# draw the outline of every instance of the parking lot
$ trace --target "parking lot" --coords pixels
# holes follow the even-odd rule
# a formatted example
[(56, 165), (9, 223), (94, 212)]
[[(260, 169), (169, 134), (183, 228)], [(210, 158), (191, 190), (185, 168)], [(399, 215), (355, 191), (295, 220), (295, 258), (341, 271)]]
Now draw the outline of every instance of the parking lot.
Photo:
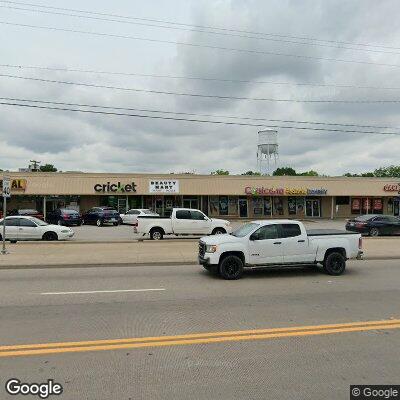
[[(94, 225), (84, 225), (82, 226), (75, 226), (72, 228), (75, 233), (73, 241), (91, 241), (95, 242), (112, 241), (125, 241), (136, 240), (140, 237), (133, 232), (133, 227), (128, 225), (121, 225), (116, 227), (112, 225), (105, 225), (101, 227), (98, 227)], [(308, 229), (322, 229), (326, 228), (331, 229), (344, 229), (345, 221), (344, 219), (336, 220), (327, 220), (309, 220), (303, 221)], [(235, 229), (244, 223), (243, 221), (231, 221), (233, 228)], [(173, 234), (165, 238), (176, 238)]]

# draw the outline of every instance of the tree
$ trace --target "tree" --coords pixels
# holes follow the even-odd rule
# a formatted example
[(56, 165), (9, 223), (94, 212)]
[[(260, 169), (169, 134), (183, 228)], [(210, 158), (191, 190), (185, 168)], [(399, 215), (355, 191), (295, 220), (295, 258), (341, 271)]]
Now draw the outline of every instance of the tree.
[(254, 172), (250, 170), (244, 173), (242, 173), (242, 175), (246, 175), (257, 176), (261, 176), (261, 173), (259, 172)]
[(279, 167), (281, 168), (277, 168), (273, 173), (273, 176), (296, 176), (297, 174), (295, 170), (291, 167)]
[(43, 172), (57, 172), (57, 168), (55, 168), (53, 164), (45, 164), (41, 166), (40, 167), (40, 171)]
[(211, 175), (229, 175), (229, 171), (220, 169), (217, 169), (219, 170), (213, 171), (212, 170)]
[(381, 167), (377, 169), (375, 169), (374, 174), (374, 176), (379, 177), (400, 177), (400, 164), (399, 166), (391, 165), (392, 166), (385, 167)]
[(313, 170), (309, 170), (311, 171), (307, 171), (300, 173), (299, 173), (296, 175), (303, 176), (319, 176), (318, 172), (317, 172)]

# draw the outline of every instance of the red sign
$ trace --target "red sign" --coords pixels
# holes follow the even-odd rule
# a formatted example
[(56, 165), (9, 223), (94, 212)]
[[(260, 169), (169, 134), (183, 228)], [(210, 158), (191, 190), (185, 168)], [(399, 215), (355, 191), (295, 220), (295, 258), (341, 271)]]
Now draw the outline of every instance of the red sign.
[(363, 201), (363, 210), (371, 210), (371, 199), (367, 198), (364, 198)]
[(379, 211), (383, 209), (382, 199), (374, 199), (373, 202), (373, 207), (374, 211)]
[(359, 211), (361, 206), (360, 201), (361, 200), (357, 198), (353, 198), (352, 201), (352, 210), (355, 211)]
[(386, 184), (384, 187), (384, 191), (391, 192), (399, 192), (400, 190), (400, 184)]

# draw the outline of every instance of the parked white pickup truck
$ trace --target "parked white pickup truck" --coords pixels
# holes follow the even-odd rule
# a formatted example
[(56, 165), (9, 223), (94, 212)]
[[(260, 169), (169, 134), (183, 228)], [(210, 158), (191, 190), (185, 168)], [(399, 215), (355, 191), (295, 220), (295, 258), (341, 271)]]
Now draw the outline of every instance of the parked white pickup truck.
[(149, 235), (151, 240), (159, 240), (163, 239), (164, 235), (172, 234), (177, 235), (215, 235), (233, 232), (229, 221), (220, 219), (211, 219), (199, 210), (183, 208), (174, 208), (170, 218), (166, 218), (150, 216), (138, 216), (136, 225), (134, 223), (134, 232), (143, 236)]
[(313, 265), (322, 264), (324, 271), (331, 275), (340, 275), (344, 272), (347, 259), (361, 259), (363, 254), (362, 249), (362, 239), (360, 234), (334, 230), (311, 230), (307, 232), (303, 224), (293, 220), (268, 220), (264, 221), (255, 221), (244, 225), (229, 235), (223, 235), (201, 238), (199, 242), (199, 263), (209, 271), (219, 274), (222, 278), (230, 280), (242, 277), (244, 267)]

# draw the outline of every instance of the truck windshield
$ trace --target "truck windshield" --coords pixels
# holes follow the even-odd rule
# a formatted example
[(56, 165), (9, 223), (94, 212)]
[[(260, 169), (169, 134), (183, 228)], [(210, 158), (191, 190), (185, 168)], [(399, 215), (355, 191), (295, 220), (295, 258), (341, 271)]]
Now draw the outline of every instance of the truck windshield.
[(253, 223), (249, 223), (242, 226), (233, 232), (232, 233), (233, 236), (238, 237), (243, 237), (247, 235), (251, 232), (256, 228), (260, 226), (259, 224)]

